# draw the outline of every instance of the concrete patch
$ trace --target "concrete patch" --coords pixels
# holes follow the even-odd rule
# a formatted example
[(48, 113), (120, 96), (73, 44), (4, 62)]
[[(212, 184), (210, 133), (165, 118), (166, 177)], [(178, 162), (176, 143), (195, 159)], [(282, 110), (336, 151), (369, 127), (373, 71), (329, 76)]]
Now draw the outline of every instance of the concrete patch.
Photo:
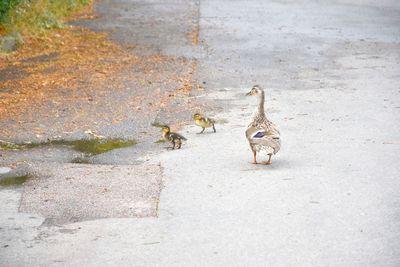
[(40, 164), (35, 166), (35, 177), (26, 183), (22, 197), (20, 208), (20, 212), (38, 213), (56, 223), (63, 223), (87, 220), (98, 218), (113, 218), (157, 216), (158, 201), (162, 186), (160, 165), (144, 165), (124, 166), (73, 164), (55, 164)]
[(7, 174), (12, 171), (12, 169), (8, 167), (0, 167), (0, 175)]

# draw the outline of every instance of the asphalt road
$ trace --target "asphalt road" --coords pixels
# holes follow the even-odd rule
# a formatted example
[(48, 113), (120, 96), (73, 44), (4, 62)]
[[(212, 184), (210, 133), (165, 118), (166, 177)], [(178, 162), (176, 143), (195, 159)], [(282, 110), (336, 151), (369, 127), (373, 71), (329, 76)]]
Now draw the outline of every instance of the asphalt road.
[[(195, 134), (200, 130), (193, 125), (181, 131), (188, 139), (182, 150), (143, 156), (144, 165), (161, 166), (163, 185), (156, 217), (138, 218), (113, 218), (58, 225), (53, 225), (37, 214), (18, 212), (22, 190), (0, 190), (0, 262), (5, 266), (349, 266), (400, 266), (400, 207), (399, 154), (400, 47), (400, 5), (395, 1), (314, 1), (210, 1), (194, 5), (199, 8), (200, 43), (205, 52), (196, 55), (199, 65), (198, 76), (207, 83), (208, 98), (218, 101), (224, 109), (210, 114), (225, 123), (217, 125), (217, 133)], [(243, 95), (255, 82), (266, 88), (266, 112), (282, 131), (282, 149), (269, 167), (249, 164), (251, 153), (245, 139), (244, 132), (256, 103), (255, 99)], [(160, 5), (148, 0), (149, 8)]]

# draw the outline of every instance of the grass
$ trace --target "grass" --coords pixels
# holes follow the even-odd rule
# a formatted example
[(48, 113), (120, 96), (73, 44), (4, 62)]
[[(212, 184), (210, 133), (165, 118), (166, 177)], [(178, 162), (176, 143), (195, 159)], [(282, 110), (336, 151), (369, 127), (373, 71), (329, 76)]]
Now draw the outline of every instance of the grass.
[(61, 28), (64, 26), (62, 22), (65, 18), (73, 13), (78, 11), (85, 7), (92, 0), (37, 0), (33, 1), (27, 0), (0, 0), (5, 2), (0, 6), (1, 18), (0, 23), (4, 28), (6, 33), (20, 33), (24, 35), (37, 35), (43, 33), (46, 29), (57, 28)]
[(1, 0), (0, 3), (0, 22), (3, 22), (7, 15), (9, 11), (13, 9), (20, 1), (21, 0)]

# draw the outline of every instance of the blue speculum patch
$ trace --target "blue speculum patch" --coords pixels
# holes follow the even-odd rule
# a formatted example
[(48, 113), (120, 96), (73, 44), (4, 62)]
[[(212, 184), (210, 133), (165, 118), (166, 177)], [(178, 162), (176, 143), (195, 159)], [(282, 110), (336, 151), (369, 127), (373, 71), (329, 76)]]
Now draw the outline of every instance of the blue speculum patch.
[(261, 138), (265, 136), (265, 132), (258, 132), (257, 134), (252, 137), (256, 138)]

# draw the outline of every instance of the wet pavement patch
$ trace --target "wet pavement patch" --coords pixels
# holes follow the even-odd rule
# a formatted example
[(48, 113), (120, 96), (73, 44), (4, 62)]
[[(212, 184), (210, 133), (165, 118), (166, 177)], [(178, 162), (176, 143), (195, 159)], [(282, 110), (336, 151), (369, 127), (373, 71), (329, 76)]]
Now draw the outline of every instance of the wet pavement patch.
[(23, 175), (21, 176), (13, 176), (4, 178), (0, 180), (0, 186), (6, 187), (7, 186), (15, 186), (22, 185), (29, 177), (29, 175)]
[(87, 140), (63, 141), (53, 141), (52, 143), (56, 145), (61, 145), (72, 146), (73, 149), (79, 152), (81, 152), (87, 155), (96, 155), (110, 151), (114, 149), (123, 148), (135, 145), (138, 143), (134, 140), (112, 139), (89, 139)]
[(12, 171), (12, 169), (8, 167), (0, 167), (0, 178), (2, 175), (6, 175)]
[(88, 156), (96, 155), (110, 151), (114, 149), (129, 147), (137, 144), (137, 141), (133, 140), (126, 140), (117, 138), (111, 139), (102, 139), (99, 138), (95, 139), (69, 140), (54, 140), (46, 142), (40, 143), (22, 143), (22, 144), (0, 141), (0, 150), (20, 150), (53, 145), (58, 146), (66, 146), (70, 147), (76, 151), (83, 153)]

